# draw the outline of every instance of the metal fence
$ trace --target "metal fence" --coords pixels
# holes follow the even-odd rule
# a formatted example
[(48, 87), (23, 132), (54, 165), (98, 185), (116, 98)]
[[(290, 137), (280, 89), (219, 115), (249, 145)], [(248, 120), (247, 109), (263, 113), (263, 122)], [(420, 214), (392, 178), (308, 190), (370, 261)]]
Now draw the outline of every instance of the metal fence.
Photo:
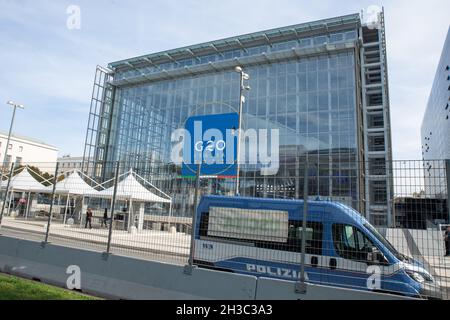
[(241, 172), (239, 193), (243, 197), (235, 197), (235, 179), (215, 177), (181, 177), (179, 168), (171, 168), (171, 175), (164, 171), (145, 171), (146, 164), (131, 166), (124, 163), (109, 163), (110, 174), (106, 175), (95, 168), (69, 166), (65, 163), (31, 163), (25, 166), (12, 165), (2, 168), (0, 227), (4, 235), (115, 254), (130, 255), (145, 259), (298, 281), (300, 291), (302, 281), (366, 290), (376, 290), (409, 295), (416, 291), (423, 296), (447, 298), (450, 275), (450, 242), (445, 241), (445, 228), (450, 224), (448, 203), (449, 161), (409, 161), (350, 163), (347, 169), (308, 160), (285, 166), (276, 176), (261, 176), (250, 170)]

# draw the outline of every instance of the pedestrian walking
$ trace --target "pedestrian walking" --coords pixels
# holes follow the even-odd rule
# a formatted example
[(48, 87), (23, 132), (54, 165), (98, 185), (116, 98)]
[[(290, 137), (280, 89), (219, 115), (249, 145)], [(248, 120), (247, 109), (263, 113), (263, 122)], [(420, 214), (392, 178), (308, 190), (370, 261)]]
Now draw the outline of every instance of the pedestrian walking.
[(86, 219), (85, 228), (87, 228), (89, 223), (89, 229), (92, 229), (92, 220), (93, 214), (91, 208), (88, 208), (86, 214)]
[(104, 211), (103, 219), (102, 220), (101, 227), (103, 227), (103, 224), (107, 229), (107, 223), (108, 219), (107, 208), (105, 208)]
[(447, 227), (444, 238), (445, 243), (445, 247), (446, 251), (445, 257), (450, 257), (450, 227)]

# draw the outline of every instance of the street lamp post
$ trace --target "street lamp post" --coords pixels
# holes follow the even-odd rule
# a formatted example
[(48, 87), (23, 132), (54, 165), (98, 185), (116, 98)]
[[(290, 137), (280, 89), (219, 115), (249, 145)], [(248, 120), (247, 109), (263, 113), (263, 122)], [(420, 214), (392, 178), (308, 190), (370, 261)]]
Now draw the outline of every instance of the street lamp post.
[(239, 197), (240, 175), (240, 159), (241, 139), (242, 121), (243, 105), (245, 101), (244, 91), (248, 91), (251, 89), (250, 86), (246, 86), (244, 81), (251, 79), (249, 75), (243, 71), (242, 67), (238, 66), (235, 69), (236, 72), (240, 73), (240, 84), (239, 103), (238, 120), (237, 155), (237, 167), (236, 186), (235, 195)]
[(0, 179), (3, 179), (3, 168), (6, 168), (7, 164), (6, 164), (8, 148), (9, 148), (10, 138), (11, 138), (12, 130), (15, 118), (16, 109), (18, 108), (20, 109), (24, 109), (24, 106), (20, 104), (15, 103), (12, 101), (8, 101), (7, 104), (12, 106), (13, 108), (13, 113), (10, 125), (10, 127), (6, 144), (5, 149), (5, 151), (2, 164), (3, 166), (2, 170), (1, 171), (1, 177)]

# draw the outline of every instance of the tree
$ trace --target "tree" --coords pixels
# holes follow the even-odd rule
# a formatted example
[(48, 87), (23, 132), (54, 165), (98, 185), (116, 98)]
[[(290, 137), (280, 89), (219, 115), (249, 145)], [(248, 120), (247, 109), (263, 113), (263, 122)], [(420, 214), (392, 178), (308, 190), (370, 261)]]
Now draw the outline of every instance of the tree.
[[(45, 186), (48, 186), (52, 184), (53, 176), (47, 172), (43, 172), (38, 168), (34, 166), (28, 166), (30, 175)], [(22, 165), (21, 165), (19, 166), (18, 166), (16, 170), (16, 174), (20, 173), (23, 170), (20, 170), (27, 167)]]

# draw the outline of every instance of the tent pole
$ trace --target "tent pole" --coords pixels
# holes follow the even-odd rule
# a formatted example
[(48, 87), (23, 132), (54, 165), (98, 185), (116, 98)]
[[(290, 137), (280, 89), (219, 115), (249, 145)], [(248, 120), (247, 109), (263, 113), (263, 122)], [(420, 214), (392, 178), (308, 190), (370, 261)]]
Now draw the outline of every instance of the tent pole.
[[(85, 198), (86, 197), (82, 196), (81, 203), (81, 215), (83, 215), (84, 208)], [(87, 215), (86, 218), (87, 220)]]
[(113, 198), (111, 198), (110, 204), (110, 208), (114, 207), (113, 206)]
[(31, 192), (29, 192), (28, 195), (27, 207), (25, 213), (25, 220), (28, 220), (29, 209), (30, 203)]
[(59, 208), (58, 214), (60, 214), (61, 210), (60, 211), (61, 207), (61, 195), (58, 195), (58, 210)]
[(134, 216), (132, 220), (133, 210), (133, 206), (132, 199), (130, 196), (129, 205), (129, 211), (128, 209), (129, 214), (128, 221), (129, 219), (128, 227), (128, 231), (131, 231), (131, 227), (133, 227), (131, 225), (132, 221), (134, 226)]
[(11, 189), (10, 194), (10, 198), (8, 206), (8, 215), (10, 218), (11, 214), (11, 205), (14, 192), (14, 189)]
[(170, 228), (171, 230), (172, 211), (172, 201), (170, 202), (169, 211), (169, 232), (171, 231)]
[(68, 206), (70, 199), (70, 193), (68, 193), (67, 196), (66, 204), (65, 209), (63, 223), (64, 226), (66, 224), (67, 212)]
[[(79, 213), (80, 227), (81, 229), (82, 227), (82, 223), (83, 211), (82, 213), (83, 209), (83, 200), (82, 198), (81, 208)], [(74, 200), (74, 205), (76, 208), (76, 200)]]

